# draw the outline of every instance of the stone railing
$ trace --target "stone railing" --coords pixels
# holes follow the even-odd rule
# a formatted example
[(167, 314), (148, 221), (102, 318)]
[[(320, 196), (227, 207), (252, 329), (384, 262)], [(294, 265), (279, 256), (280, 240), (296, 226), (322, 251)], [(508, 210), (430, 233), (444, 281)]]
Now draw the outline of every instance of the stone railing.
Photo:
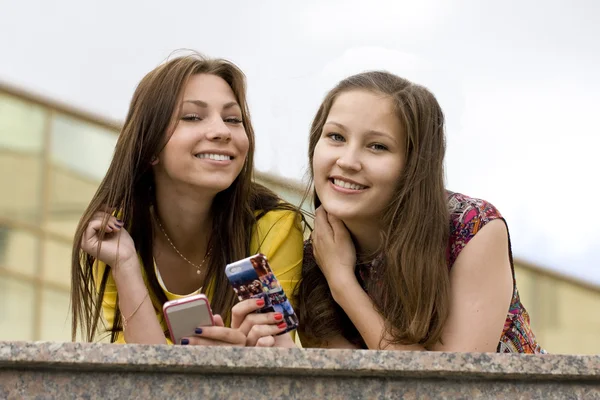
[(270, 399), (274, 398), (323, 399), (401, 398), (414, 399), (441, 398), (462, 398), (593, 399), (600, 398), (600, 356), (548, 355), (539, 356), (484, 353), (454, 353), (252, 348), (231, 348), (172, 346), (112, 345), (104, 344), (27, 342), (2, 342), (0, 346), (0, 399), (100, 398), (105, 399), (137, 398), (142, 399)]

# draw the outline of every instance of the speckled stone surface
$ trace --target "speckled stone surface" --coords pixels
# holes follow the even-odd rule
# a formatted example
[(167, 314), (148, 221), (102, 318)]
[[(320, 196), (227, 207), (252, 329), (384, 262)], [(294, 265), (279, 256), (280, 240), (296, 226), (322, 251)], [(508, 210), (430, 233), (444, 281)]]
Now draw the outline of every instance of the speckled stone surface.
[(103, 398), (168, 398), (173, 399), (218, 398), (241, 399), (280, 398), (328, 398), (353, 399), (404, 398), (408, 399), (451, 398), (600, 399), (600, 356), (545, 355), (541, 356), (492, 354), (292, 349), (217, 348), (205, 347), (120, 345), (65, 343), (2, 342), (0, 346), (0, 399)]

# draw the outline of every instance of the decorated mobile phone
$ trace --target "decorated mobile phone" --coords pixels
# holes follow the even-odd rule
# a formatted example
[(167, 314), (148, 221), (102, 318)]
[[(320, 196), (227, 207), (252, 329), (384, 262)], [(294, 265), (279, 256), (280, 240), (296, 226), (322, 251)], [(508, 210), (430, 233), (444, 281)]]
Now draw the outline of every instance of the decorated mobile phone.
[(235, 293), (240, 301), (246, 300), (252, 298), (262, 298), (266, 304), (256, 312), (260, 313), (273, 312), (278, 312), (282, 314), (287, 325), (287, 329), (278, 334), (282, 334), (297, 328), (299, 321), (283, 289), (271, 269), (265, 254), (258, 254), (247, 258), (227, 265), (225, 271), (226, 275), (233, 287)]
[(166, 302), (163, 307), (163, 311), (168, 327), (172, 342), (175, 344), (180, 344), (182, 338), (195, 335), (195, 329), (200, 326), (210, 326), (214, 325), (213, 314), (207, 297), (203, 294), (198, 294), (179, 299)]

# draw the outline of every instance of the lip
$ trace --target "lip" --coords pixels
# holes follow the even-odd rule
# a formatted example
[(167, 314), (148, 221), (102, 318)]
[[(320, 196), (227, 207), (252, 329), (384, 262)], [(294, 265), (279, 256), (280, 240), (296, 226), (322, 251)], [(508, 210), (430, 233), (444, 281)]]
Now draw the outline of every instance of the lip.
[[(335, 191), (346, 194), (358, 194), (362, 193), (367, 190), (369, 186), (341, 176), (330, 176), (328, 180), (329, 184)], [(334, 182), (335, 178), (350, 183), (366, 187), (363, 189), (357, 189), (359, 190), (353, 189), (345, 188), (335, 185)]]

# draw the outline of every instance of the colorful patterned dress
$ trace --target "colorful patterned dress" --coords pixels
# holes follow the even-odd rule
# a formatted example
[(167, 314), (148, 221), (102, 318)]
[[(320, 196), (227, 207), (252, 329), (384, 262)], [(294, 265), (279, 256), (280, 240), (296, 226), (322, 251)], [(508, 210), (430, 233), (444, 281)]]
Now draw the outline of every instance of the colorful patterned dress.
[[(450, 215), (450, 236), (447, 251), (447, 263), (449, 272), (462, 250), (481, 228), (494, 219), (500, 219), (505, 222), (499, 211), (491, 204), (483, 200), (472, 198), (461, 194), (448, 191), (448, 203)], [(542, 354), (546, 353), (537, 342), (530, 326), (530, 318), (520, 299), (516, 284), (512, 253), (509, 236), (509, 245), (508, 249), (513, 279), (513, 295), (499, 342), (496, 351), (500, 353), (521, 353)], [(383, 266), (380, 258), (371, 263), (357, 265), (357, 277), (363, 289), (367, 290), (366, 279), (377, 280), (378, 270)], [(315, 262), (310, 241), (306, 241), (305, 245), (304, 262)], [(364, 341), (360, 338), (353, 338), (358, 332), (346, 338), (366, 349)]]
[[(447, 255), (449, 271), (462, 250), (481, 228), (494, 219), (500, 219), (506, 222), (498, 210), (491, 204), (483, 200), (472, 198), (458, 193), (448, 192), (448, 199), (450, 215), (450, 226), (451, 232)], [(513, 281), (513, 293), (503, 331), (497, 349), (498, 353), (520, 353), (541, 354), (546, 353), (537, 342), (531, 329), (529, 315), (520, 300), (515, 277), (513, 259), (509, 235), (509, 256), (511, 265)]]

